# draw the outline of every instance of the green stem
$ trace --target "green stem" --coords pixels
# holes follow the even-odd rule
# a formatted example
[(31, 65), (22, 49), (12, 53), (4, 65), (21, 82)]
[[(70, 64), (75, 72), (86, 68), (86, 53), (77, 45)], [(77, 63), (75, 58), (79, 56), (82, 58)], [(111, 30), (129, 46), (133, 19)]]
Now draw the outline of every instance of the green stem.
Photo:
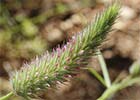
[(107, 88), (109, 88), (111, 86), (111, 82), (107, 68), (105, 61), (100, 51), (98, 49), (99, 54), (98, 55), (99, 63), (100, 63), (103, 74), (104, 78)]
[(92, 68), (88, 68), (89, 72), (91, 72), (91, 74), (93, 74), (102, 84), (103, 85), (106, 87), (105, 81), (104, 80), (100, 74), (95, 70)]
[(102, 94), (103, 95), (96, 100), (106, 100), (112, 96), (114, 94), (120, 90), (129, 86), (132, 86), (133, 84), (140, 83), (140, 77), (133, 78), (130, 76), (129, 76), (123, 80), (119, 83), (115, 84), (112, 84), (111, 87), (110, 86), (107, 90), (106, 88), (105, 92)]
[(131, 79), (129, 76), (123, 80), (119, 83), (115, 84), (113, 84), (107, 89), (105, 91), (100, 98), (96, 99), (99, 100), (106, 100), (112, 96), (114, 94), (120, 90), (128, 86), (128, 84), (127, 83), (132, 80)]
[(106, 90), (102, 95), (101, 97), (96, 100), (106, 100), (110, 97), (115, 93), (118, 91), (119, 91), (119, 90), (121, 86), (120, 84), (115, 84), (113, 85)]
[(14, 95), (13, 92), (11, 92), (6, 95), (0, 98), (0, 100), (10, 100), (8, 99)]

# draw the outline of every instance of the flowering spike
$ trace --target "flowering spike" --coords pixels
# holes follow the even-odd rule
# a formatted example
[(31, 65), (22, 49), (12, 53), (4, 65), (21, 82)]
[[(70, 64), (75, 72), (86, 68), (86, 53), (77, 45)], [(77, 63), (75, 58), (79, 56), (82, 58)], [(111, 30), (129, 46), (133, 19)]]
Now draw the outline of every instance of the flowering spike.
[(74, 75), (76, 68), (83, 64), (87, 64), (87, 58), (91, 57), (95, 50), (101, 43), (104, 39), (106, 35), (111, 28), (118, 14), (120, 8), (118, 4), (114, 3), (109, 7), (102, 13), (101, 14), (97, 14), (95, 18), (94, 23), (92, 22), (81, 32), (75, 35), (72, 39), (68, 41), (66, 45), (65, 45), (61, 48), (59, 47), (51, 53), (46, 52), (46, 54), (27, 65), (31, 67), (26, 67), (26, 65), (24, 65), (22, 70), (20, 70), (14, 74), (11, 78), (11, 82), (13, 87), (14, 92), (18, 95), (22, 96), (25, 98), (30, 98), (34, 97), (34, 98), (38, 97), (38, 94), (43, 91), (55, 86), (57, 83), (64, 82), (66, 78), (64, 77), (66, 76), (71, 77)]

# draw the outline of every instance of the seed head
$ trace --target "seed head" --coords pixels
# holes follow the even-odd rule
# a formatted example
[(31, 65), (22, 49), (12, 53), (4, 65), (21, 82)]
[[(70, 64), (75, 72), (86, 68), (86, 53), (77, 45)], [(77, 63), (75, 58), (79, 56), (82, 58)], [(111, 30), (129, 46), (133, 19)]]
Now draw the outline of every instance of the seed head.
[(73, 36), (71, 40), (68, 41), (63, 47), (59, 47), (51, 53), (47, 52), (41, 57), (37, 57), (35, 60), (28, 64), (25, 64), (22, 69), (17, 72), (15, 72), (11, 78), (11, 82), (13, 87), (14, 93), (27, 99), (27, 98), (38, 97), (38, 94), (43, 91), (55, 86), (57, 84), (62, 84), (66, 79), (67, 81), (66, 76), (71, 77), (75, 75), (75, 72), (76, 68), (82, 65), (86, 65), (88, 63), (86, 59), (87, 59), (92, 56), (95, 51), (95, 50), (102, 42), (105, 38), (106, 35), (109, 31), (114, 22), (117, 17), (120, 8), (118, 4), (114, 3), (109, 7), (101, 13), (96, 15), (94, 22), (91, 22), (84, 30), (77, 34)]

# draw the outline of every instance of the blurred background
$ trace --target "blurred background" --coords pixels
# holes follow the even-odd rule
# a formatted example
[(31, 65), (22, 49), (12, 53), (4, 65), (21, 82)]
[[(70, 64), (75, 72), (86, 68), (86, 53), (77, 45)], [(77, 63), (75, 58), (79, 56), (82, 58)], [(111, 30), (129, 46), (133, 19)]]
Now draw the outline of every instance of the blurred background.
[[(9, 81), (9, 77), (12, 71), (20, 69), (23, 64), (24, 63), (28, 62), (36, 56), (43, 54), (46, 50), (50, 50), (59, 44), (68, 39), (74, 34), (82, 30), (89, 22), (93, 20), (95, 14), (103, 9), (111, 0), (0, 0), (0, 96), (7, 94), (12, 88)], [(107, 40), (102, 46), (102, 51), (110, 72), (112, 81), (120, 72), (128, 73), (126, 72), (133, 61), (140, 59), (140, 0), (119, 0), (122, 2), (122, 6), (120, 15), (113, 27), (116, 30), (112, 32), (107, 36)], [(47, 93), (42, 96), (43, 100), (67, 100), (95, 100), (103, 93), (104, 89), (98, 81), (88, 72), (80, 71), (80, 74), (70, 82), (65, 83), (68, 85), (60, 86), (60, 89), (56, 90), (51, 90)], [(140, 96), (140, 86), (134, 86), (125, 89), (121, 91), (115, 96), (113, 100), (139, 100)], [(90, 62), (89, 65), (100, 72), (99, 64), (96, 57), (93, 57)], [(14, 97), (10, 100), (23, 100), (22, 98), (18, 97)]]

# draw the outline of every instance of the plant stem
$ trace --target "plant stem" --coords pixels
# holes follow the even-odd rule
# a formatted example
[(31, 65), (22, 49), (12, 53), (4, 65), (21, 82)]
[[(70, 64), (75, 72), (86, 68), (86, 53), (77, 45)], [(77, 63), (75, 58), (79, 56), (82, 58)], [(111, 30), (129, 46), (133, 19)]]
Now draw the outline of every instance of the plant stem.
[(105, 92), (102, 94), (103, 95), (96, 100), (106, 100), (112, 96), (114, 94), (120, 90), (129, 86), (131, 86), (137, 83), (140, 83), (140, 77), (133, 78), (130, 76), (129, 76), (123, 80), (119, 83), (115, 84), (112, 84), (111, 87), (110, 86), (107, 90), (106, 88)]
[(98, 53), (99, 64), (100, 63), (103, 74), (104, 78), (107, 88), (109, 88), (111, 86), (111, 82), (107, 68), (105, 61), (99, 49), (98, 51), (99, 55)]
[(102, 96), (97, 99), (98, 100), (106, 100), (119, 90), (121, 86), (120, 84), (114, 84), (106, 90), (102, 95)]
[(11, 92), (6, 95), (0, 98), (0, 100), (10, 100), (8, 99), (14, 95), (13, 92)]
[(107, 89), (105, 91), (100, 98), (96, 99), (99, 100), (107, 100), (109, 98), (118, 91), (128, 86), (128, 82), (132, 81), (131, 80), (131, 76), (130, 78), (129, 76), (123, 80), (119, 83), (115, 84), (113, 84)]
[(103, 85), (106, 87), (105, 81), (104, 80), (100, 74), (95, 70), (92, 68), (88, 68), (89, 72), (91, 72), (91, 74), (93, 74), (102, 84)]

